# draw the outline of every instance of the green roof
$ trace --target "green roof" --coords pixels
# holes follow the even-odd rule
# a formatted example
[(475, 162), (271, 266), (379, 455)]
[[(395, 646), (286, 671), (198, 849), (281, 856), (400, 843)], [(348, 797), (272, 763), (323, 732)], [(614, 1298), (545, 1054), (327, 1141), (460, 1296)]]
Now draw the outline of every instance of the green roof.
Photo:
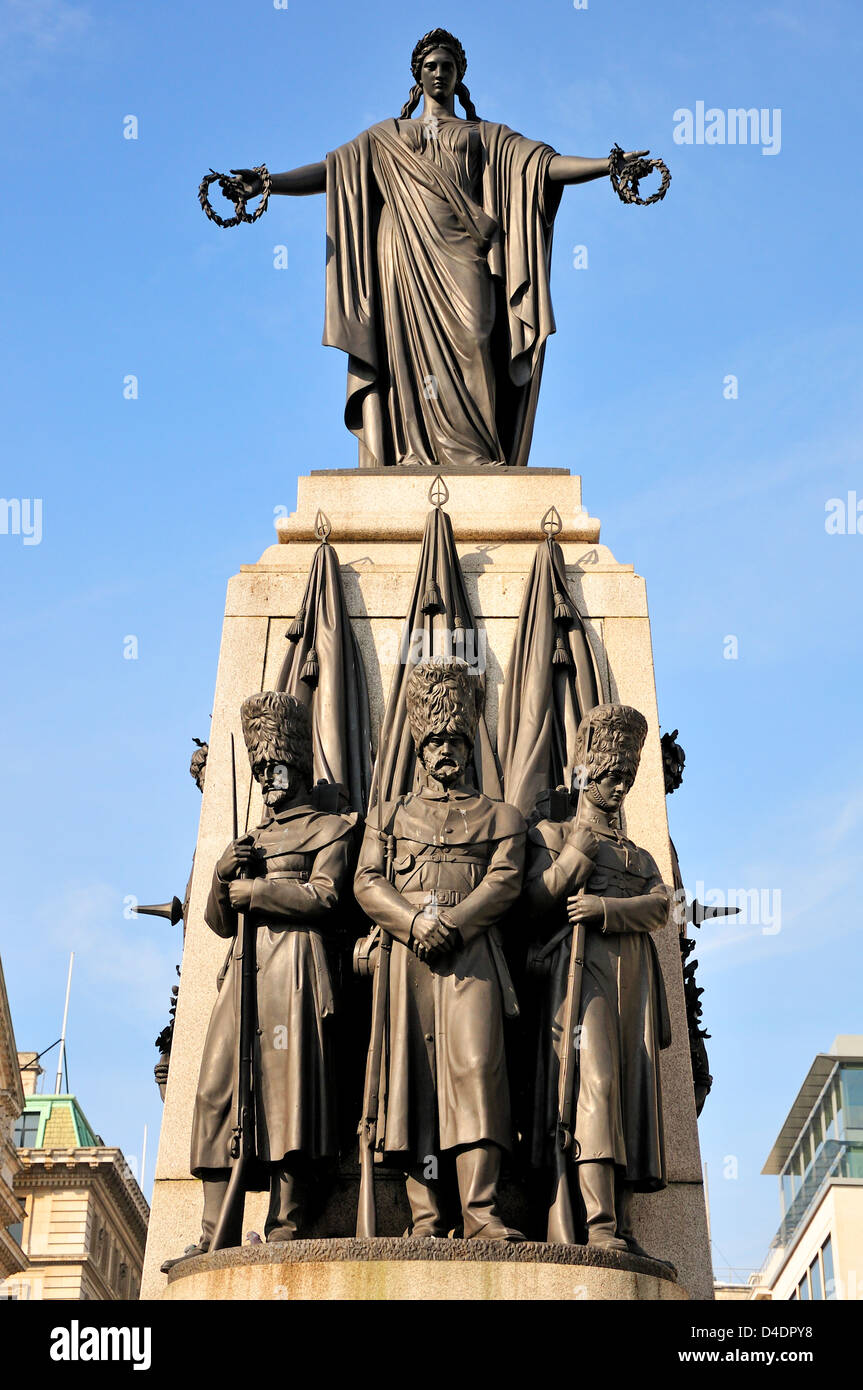
[(101, 1144), (101, 1140), (91, 1128), (74, 1095), (31, 1095), (26, 1097), (25, 1113), (37, 1113), (40, 1118), (35, 1140), (29, 1147), (36, 1148), (70, 1148), (95, 1147)]

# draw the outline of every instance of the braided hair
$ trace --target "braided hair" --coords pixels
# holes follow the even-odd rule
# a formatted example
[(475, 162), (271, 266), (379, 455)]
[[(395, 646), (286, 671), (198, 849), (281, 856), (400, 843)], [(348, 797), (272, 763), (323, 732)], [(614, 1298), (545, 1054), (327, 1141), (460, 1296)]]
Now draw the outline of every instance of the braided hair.
[(455, 93), (465, 111), (467, 120), (475, 121), (479, 119), (468, 89), (463, 81), (467, 66), (467, 59), (463, 46), (455, 36), (443, 29), (437, 28), (429, 32), (418, 41), (412, 53), (411, 68), (415, 83), (400, 113), (400, 119), (408, 120), (421, 101), (423, 94), (420, 78), (423, 62), (429, 52), (442, 48), (450, 52), (455, 61), (458, 78)]

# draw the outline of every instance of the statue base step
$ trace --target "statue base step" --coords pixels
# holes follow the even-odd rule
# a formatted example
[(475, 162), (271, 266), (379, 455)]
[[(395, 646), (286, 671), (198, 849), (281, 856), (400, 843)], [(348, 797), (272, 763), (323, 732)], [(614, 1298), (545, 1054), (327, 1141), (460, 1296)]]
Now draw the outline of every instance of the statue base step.
[(174, 1301), (201, 1300), (398, 1300), (577, 1300), (628, 1301), (687, 1300), (689, 1296), (670, 1267), (652, 1259), (581, 1245), (568, 1246), (531, 1242), (515, 1244), (477, 1240), (427, 1240), (386, 1237), (368, 1240), (326, 1239), (243, 1246), (193, 1258), (171, 1270), (163, 1298)]

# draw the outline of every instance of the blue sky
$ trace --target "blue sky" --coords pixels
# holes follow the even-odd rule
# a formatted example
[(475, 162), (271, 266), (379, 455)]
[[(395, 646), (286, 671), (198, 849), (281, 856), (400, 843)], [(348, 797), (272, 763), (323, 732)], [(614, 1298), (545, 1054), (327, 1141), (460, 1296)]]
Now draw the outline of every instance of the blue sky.
[[(826, 502), (863, 489), (860, 440), (859, 185), (855, 167), (862, 29), (856, 3), (782, 4), (594, 1), (417, 6), (224, 0), (123, 5), (62, 0), (0, 0), (0, 117), (5, 136), (3, 497), (43, 499), (42, 543), (0, 534), (4, 842), (7, 896), (0, 941), (19, 1047), (45, 1048), (58, 1034), (69, 949), (77, 951), (69, 1040), (70, 1080), (96, 1130), (135, 1156), (148, 1123), (151, 1169), (160, 1117), (152, 1042), (164, 1022), (180, 933), (165, 923), (123, 920), (125, 895), (156, 901), (183, 891), (194, 844), (200, 796), (185, 771), (195, 735), (206, 738), (227, 578), (271, 543), (273, 508), (293, 508), (297, 473), (354, 463), (354, 442), (343, 428), (344, 359), (322, 347), (324, 199), (277, 199), (256, 227), (221, 233), (203, 219), (194, 194), (207, 166), (305, 164), (401, 106), (410, 87), (409, 53), (420, 34), (437, 23), (456, 30), (469, 53), (468, 84), (480, 113), (573, 154), (604, 155), (614, 141), (664, 154), (675, 176), (667, 201), (646, 211), (622, 207), (605, 181), (565, 191), (556, 226), (552, 286), (559, 333), (550, 343), (531, 462), (581, 472), (586, 503), (614, 554), (647, 576), (662, 726), (678, 727), (688, 758), (685, 781), (668, 806), (687, 885), (781, 892), (781, 931), (722, 924), (701, 929), (698, 954), (715, 1084), (700, 1126), (709, 1171), (717, 1265), (757, 1267), (779, 1220), (775, 1181), (758, 1173), (813, 1056), (841, 1032), (861, 1032), (861, 590), (863, 535), (826, 533)], [(674, 143), (675, 110), (708, 107), (781, 109), (781, 148)], [(288, 269), (273, 269), (273, 246), (288, 246)], [(139, 377), (138, 400), (123, 399), (126, 375)], [(123, 139), (125, 116), (138, 117), (138, 140)], [(572, 267), (577, 245), (588, 247), (588, 269)], [(123, 659), (126, 637), (138, 638), (138, 660)], [(728, 375), (738, 377), (738, 399), (723, 396)]]

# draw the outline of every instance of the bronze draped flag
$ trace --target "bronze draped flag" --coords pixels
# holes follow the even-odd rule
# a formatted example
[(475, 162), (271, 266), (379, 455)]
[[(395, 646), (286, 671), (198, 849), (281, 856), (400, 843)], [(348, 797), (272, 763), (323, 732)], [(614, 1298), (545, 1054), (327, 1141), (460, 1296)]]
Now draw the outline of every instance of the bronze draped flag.
[(365, 814), (371, 786), (371, 747), (368, 690), (362, 655), (347, 611), (337, 553), (327, 539), (329, 524), (323, 517), (317, 533), (323, 537), (313, 557), (302, 603), (287, 633), (289, 645), (275, 688), (292, 694), (309, 709), (312, 723), (314, 779), (343, 785), (352, 810)]
[[(426, 519), (420, 556), (381, 731), (379, 752), (375, 767), (372, 800), (380, 796), (384, 803), (417, 789), (418, 763), (407, 719), (406, 684), (412, 670), (421, 661), (433, 656), (453, 656), (462, 658), (485, 678), (485, 633), (476, 629), (454, 540), (451, 520), (441, 507), (448, 494), (441, 478), (434, 483), (430, 495), (437, 503)], [(484, 716), (480, 714), (473, 753), (473, 781), (478, 790), (494, 798), (501, 798), (500, 775)]]
[(582, 716), (599, 702), (599, 683), (592, 651), (581, 619), (569, 594), (562, 550), (550, 535), (538, 545), (529, 576), (501, 695), (497, 739), (505, 799), (529, 818), (545, 790), (561, 785), (570, 786), (575, 756), (575, 736)]

